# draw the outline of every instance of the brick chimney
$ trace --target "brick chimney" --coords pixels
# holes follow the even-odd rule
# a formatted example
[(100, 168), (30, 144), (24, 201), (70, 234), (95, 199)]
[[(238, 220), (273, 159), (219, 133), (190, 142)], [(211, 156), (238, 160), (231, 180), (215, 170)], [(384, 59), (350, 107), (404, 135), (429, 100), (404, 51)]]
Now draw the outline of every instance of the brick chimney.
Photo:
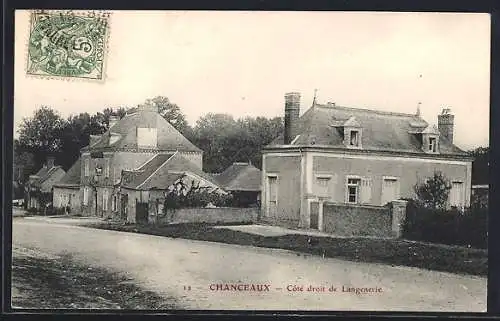
[(284, 127), (285, 125), (284, 132), (284, 144), (290, 144), (297, 134), (298, 128), (297, 129), (300, 110), (300, 101), (301, 95), (297, 92), (291, 92), (285, 94), (285, 116)]
[(109, 118), (109, 128), (111, 128), (120, 120), (119, 116), (114, 115), (110, 115)]
[(51, 157), (47, 157), (46, 162), (47, 169), (48, 167), (49, 169), (53, 167), (54, 167), (55, 159), (54, 157), (50, 156)]
[(453, 143), (454, 123), (454, 115), (449, 112), (452, 111), (448, 108), (444, 108), (441, 113), (438, 117), (438, 129), (440, 133), (440, 135), (446, 138), (447, 138), (450, 143)]

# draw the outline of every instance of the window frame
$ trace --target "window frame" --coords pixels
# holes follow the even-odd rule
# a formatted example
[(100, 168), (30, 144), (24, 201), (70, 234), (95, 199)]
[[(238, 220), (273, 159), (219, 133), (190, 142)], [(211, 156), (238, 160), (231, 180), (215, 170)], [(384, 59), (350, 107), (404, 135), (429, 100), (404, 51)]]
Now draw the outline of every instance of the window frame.
[(108, 202), (109, 198), (108, 191), (107, 189), (104, 189), (102, 195), (102, 207), (103, 211), (107, 211), (108, 209)]
[[(349, 142), (348, 142), (350, 147), (359, 147), (360, 145), (360, 130), (356, 129), (350, 129), (349, 132)], [(354, 137), (356, 138), (356, 144), (352, 144), (353, 138)], [(356, 135), (353, 136), (353, 134), (354, 134)]]
[(396, 192), (398, 195), (400, 200), (401, 196), (401, 194), (400, 177), (392, 176), (382, 176), (382, 183), (381, 192), (380, 196), (381, 206), (386, 205), (382, 202), (384, 202), (383, 195), (384, 197), (384, 182), (387, 181), (394, 181), (396, 185)]
[[(347, 175), (345, 181), (345, 186), (346, 190), (345, 197), (345, 203), (350, 204), (360, 204), (361, 177), (357, 175)], [(353, 202), (350, 201), (350, 192), (349, 187), (351, 187), (354, 186), (356, 187), (355, 201)], [(349, 183), (349, 180), (354, 180), (356, 181), (355, 185), (354, 183)]]
[(110, 160), (109, 158), (105, 158), (104, 172), (104, 176), (107, 178), (111, 177), (110, 176)]
[(83, 189), (83, 204), (85, 205), (89, 205), (89, 193), (88, 188), (86, 185)]
[(428, 142), (428, 151), (432, 153), (437, 153), (437, 137), (429, 137)]
[[(464, 194), (465, 190), (465, 186), (464, 181), (458, 180), (452, 180), (451, 182), (451, 186), (450, 193), (448, 197), (448, 202), (450, 206), (451, 207), (455, 207), (460, 208), (465, 206), (465, 196)], [(460, 194), (459, 197), (460, 201), (461, 201), (459, 205), (455, 205), (451, 203), (451, 199), (452, 195), (451, 193), (453, 190), (453, 186), (459, 184), (460, 186), (460, 191), (459, 189)]]
[(89, 177), (90, 175), (90, 159), (86, 158), (84, 161), (84, 175), (85, 177)]

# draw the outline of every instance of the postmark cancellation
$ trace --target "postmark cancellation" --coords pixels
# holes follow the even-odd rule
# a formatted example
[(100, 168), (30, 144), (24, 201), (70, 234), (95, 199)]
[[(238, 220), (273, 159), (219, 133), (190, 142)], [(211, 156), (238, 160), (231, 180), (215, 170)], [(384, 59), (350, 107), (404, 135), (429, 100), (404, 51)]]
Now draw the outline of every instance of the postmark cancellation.
[(103, 81), (105, 77), (105, 66), (109, 33), (109, 23), (110, 13), (101, 11), (58, 11), (36, 10), (31, 13), (30, 29), (27, 52), (27, 61), (26, 74), (34, 76), (40, 76), (45, 78), (85, 79)]

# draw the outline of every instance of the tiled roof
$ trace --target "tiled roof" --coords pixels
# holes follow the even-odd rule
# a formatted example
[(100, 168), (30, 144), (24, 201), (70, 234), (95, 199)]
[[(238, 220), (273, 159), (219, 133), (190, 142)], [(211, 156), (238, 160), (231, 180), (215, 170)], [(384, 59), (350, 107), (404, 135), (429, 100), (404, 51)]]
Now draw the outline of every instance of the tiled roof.
[(54, 184), (54, 186), (78, 186), (80, 185), (81, 175), (81, 160), (79, 157), (78, 159), (71, 167), (57, 184)]
[(234, 163), (225, 170), (225, 171), (219, 174), (214, 175), (214, 177), (226, 190), (231, 191), (261, 191), (261, 171), (257, 168), (250, 164), (246, 163)]
[(61, 166), (54, 166), (50, 168), (43, 166), (36, 174), (32, 175), (31, 176), (31, 177), (35, 176), (37, 178), (33, 180), (32, 179), (31, 183), (34, 187), (41, 184), (46, 180), (54, 173), (55, 173), (57, 169), (61, 168)]
[(204, 172), (195, 164), (185, 158), (179, 153), (172, 154), (161, 154), (155, 157), (135, 171), (124, 171), (122, 182), (122, 186), (130, 188), (143, 190), (158, 189), (166, 189), (168, 187), (185, 173), (190, 173), (200, 177), (222, 189), (224, 188), (210, 175)]
[(141, 184), (146, 180), (163, 164), (170, 158), (173, 156), (172, 152), (167, 154), (159, 154), (157, 155), (146, 163), (142, 165), (139, 169), (131, 171), (124, 171), (122, 179), (123, 186), (136, 187)]
[[(87, 147), (82, 148), (83, 152), (88, 150), (95, 151), (112, 151), (121, 148), (137, 148), (137, 136), (136, 127), (151, 128), (157, 128), (157, 150), (173, 151), (177, 150), (182, 151), (201, 152), (201, 149), (195, 146), (158, 113), (150, 109), (138, 109), (136, 112), (126, 115), (98, 139)], [(116, 142), (112, 140), (110, 145), (110, 139), (113, 134), (116, 138)]]
[[(344, 148), (343, 138), (338, 128), (345, 122), (353, 117), (362, 129), (361, 141), (363, 150), (386, 151), (420, 153), (425, 153), (422, 149), (421, 144), (415, 136), (409, 133), (416, 130), (410, 125), (421, 124), (428, 126), (427, 122), (415, 115), (345, 107), (316, 104), (307, 110), (299, 119), (297, 132), (300, 136), (294, 141), (292, 145), (310, 146), (314, 145), (329, 146), (339, 148)], [(466, 156), (465, 152), (449, 142), (446, 138), (440, 136), (439, 148), (441, 154)], [(267, 146), (268, 147), (283, 145), (283, 133)]]

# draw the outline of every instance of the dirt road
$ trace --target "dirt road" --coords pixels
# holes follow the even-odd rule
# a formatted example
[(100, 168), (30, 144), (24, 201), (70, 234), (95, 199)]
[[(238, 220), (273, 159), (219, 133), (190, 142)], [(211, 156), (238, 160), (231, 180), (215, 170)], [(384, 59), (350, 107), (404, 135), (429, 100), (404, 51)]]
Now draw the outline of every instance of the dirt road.
[[(161, 237), (86, 228), (75, 225), (76, 220), (48, 220), (44, 221), (26, 218), (14, 218), (13, 243), (15, 248), (26, 251), (33, 249), (50, 257), (70, 254), (75, 264), (82, 264), (126, 273), (136, 284), (165, 298), (175, 297), (179, 308), (192, 309), (307, 310), (436, 311), (486, 311), (486, 278), (456, 275), (413, 268), (361, 263), (298, 254), (286, 251)], [(372, 292), (355, 294), (356, 287)], [(310, 286), (316, 291), (307, 291)]]

